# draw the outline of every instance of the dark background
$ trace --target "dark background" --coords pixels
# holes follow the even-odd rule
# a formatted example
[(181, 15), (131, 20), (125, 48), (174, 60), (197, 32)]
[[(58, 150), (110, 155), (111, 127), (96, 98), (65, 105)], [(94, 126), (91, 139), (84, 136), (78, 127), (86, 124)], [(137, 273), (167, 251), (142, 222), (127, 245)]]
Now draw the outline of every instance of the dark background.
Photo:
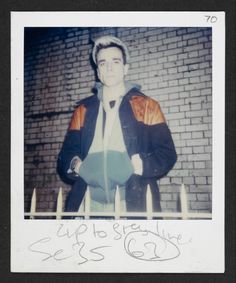
[[(0, 80), (1, 89), (0, 110), (1, 140), (0, 146), (1, 184), (0, 190), (1, 196), (0, 215), (1, 219), (0, 234), (0, 266), (1, 282), (72, 282), (78, 281), (83, 282), (175, 282), (231, 282), (236, 282), (235, 270), (236, 262), (235, 232), (236, 230), (235, 222), (235, 196), (236, 148), (235, 144), (236, 126), (235, 74), (236, 50), (235, 46), (236, 30), (235, 20), (236, 14), (236, 4), (235, 0), (224, 1), (220, 0), (197, 1), (193, 0), (168, 0), (162, 1), (148, 0), (142, 1), (136, 0), (129, 2), (126, 0), (122, 1), (114, 0), (99, 1), (93, 0), (69, 0), (65, 1), (53, 0), (50, 1), (46, 0), (42, 1), (32, 0), (10, 1), (2, 0), (0, 10), (0, 52), (1, 58), (0, 69), (1, 73)], [(54, 274), (17, 274), (10, 273), (10, 11), (226, 11), (226, 116), (225, 118), (226, 130), (225, 136), (226, 140), (226, 159), (225, 198), (226, 200), (225, 207), (226, 240), (225, 238), (226, 252), (225, 260), (226, 262), (226, 269), (224, 274), (178, 274), (177, 276), (173, 274)]]

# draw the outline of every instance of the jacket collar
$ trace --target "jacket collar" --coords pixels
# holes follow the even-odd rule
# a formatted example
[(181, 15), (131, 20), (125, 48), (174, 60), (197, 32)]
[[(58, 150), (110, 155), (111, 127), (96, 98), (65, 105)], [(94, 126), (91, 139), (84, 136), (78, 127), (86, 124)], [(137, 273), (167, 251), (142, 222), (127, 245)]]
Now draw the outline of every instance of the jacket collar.
[[(103, 86), (101, 82), (96, 82), (94, 88), (97, 92), (97, 93), (98, 98), (101, 102), (103, 98)], [(138, 90), (138, 92), (141, 88), (142, 87), (138, 84), (132, 83), (127, 81), (125, 82), (126, 94), (132, 89)]]

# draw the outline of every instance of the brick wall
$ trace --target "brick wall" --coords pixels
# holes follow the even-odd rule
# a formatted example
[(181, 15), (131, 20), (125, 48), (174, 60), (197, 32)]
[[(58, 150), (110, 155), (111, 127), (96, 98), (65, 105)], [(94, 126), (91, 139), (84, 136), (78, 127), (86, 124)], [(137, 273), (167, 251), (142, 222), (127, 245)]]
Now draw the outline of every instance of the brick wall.
[(212, 83), (211, 28), (148, 28), (144, 27), (126, 28), (109, 28), (38, 28), (26, 29), (25, 36), (25, 169), (25, 209), (28, 210), (33, 187), (38, 189), (38, 198), (37, 205), (40, 210), (54, 211), (56, 204), (56, 199), (59, 187), (65, 188), (64, 199), (70, 187), (62, 182), (56, 172), (56, 162), (76, 101), (90, 95), (96, 75), (92, 67), (90, 54), (92, 46), (92, 40), (101, 35), (108, 34), (116, 35), (129, 45), (130, 55), (130, 69), (127, 79), (142, 85), (142, 92), (159, 101), (172, 133), (178, 156), (178, 161), (172, 171), (160, 181), (161, 203), (163, 211), (176, 211), (178, 207), (178, 190), (181, 183), (185, 183), (188, 193), (189, 209), (195, 211), (211, 211), (212, 171), (212, 134), (211, 130), (212, 120)]

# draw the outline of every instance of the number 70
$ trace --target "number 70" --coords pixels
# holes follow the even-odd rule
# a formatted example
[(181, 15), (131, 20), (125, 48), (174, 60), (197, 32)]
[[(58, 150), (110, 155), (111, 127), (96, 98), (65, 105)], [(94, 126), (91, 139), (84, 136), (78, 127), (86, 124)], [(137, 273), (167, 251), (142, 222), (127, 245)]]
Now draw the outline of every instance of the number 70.
[(215, 16), (204, 16), (206, 17), (206, 21), (211, 23), (215, 23), (217, 21), (217, 17)]

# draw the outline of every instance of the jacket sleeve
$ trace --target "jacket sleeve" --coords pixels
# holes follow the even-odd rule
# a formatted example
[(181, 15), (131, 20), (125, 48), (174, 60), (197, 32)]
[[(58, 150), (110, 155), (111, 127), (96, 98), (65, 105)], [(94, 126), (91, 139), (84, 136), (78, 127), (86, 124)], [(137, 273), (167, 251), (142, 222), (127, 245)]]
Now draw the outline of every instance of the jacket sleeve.
[(84, 119), (86, 111), (86, 108), (82, 105), (80, 105), (74, 112), (71, 121), (66, 135), (60, 152), (58, 156), (57, 165), (57, 169), (58, 173), (62, 179), (62, 180), (66, 182), (70, 182), (75, 180), (79, 177), (78, 176), (71, 168), (73, 162), (76, 158), (81, 159), (81, 132), (84, 125)]
[(141, 151), (140, 156), (143, 162), (143, 177), (155, 177), (158, 179), (162, 177), (168, 173), (173, 167), (176, 162), (177, 157), (173, 141), (171, 135), (170, 131), (166, 123), (162, 123), (157, 125), (147, 126), (150, 127), (143, 132), (147, 132), (144, 136), (144, 143), (145, 141), (145, 135), (148, 135), (148, 140), (149, 146), (148, 144), (143, 146), (144, 151)]
[(139, 153), (143, 163), (143, 172), (142, 176), (145, 177), (151, 178), (153, 177), (158, 179), (162, 177), (168, 173), (173, 167), (177, 159), (175, 148), (171, 135), (170, 131), (166, 123), (166, 121), (158, 102), (148, 97), (138, 97), (132, 100), (131, 104), (133, 112), (136, 118), (139, 122), (139, 145), (140, 151)]

